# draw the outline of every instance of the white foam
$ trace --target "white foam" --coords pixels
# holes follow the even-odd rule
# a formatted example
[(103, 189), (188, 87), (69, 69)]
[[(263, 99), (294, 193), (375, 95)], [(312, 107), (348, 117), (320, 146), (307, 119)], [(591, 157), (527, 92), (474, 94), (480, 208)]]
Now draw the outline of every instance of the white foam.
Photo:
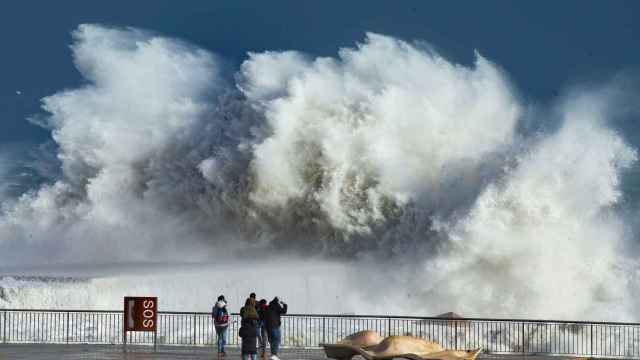
[[(529, 316), (628, 320), (637, 317), (632, 285), (635, 271), (624, 251), (625, 225), (620, 214), (620, 173), (635, 162), (636, 154), (608, 124), (610, 96), (587, 89), (571, 94), (560, 105), (561, 125), (557, 131), (532, 135), (517, 132), (527, 105), (517, 95), (503, 71), (479, 54), (471, 67), (452, 63), (430, 50), (383, 35), (368, 34), (365, 41), (330, 58), (314, 58), (293, 51), (251, 53), (235, 76), (237, 84), (226, 84), (215, 55), (175, 40), (137, 30), (82, 25), (74, 32), (73, 59), (88, 83), (78, 88), (62, 91), (43, 100), (64, 176), (5, 205), (0, 221), (0, 259), (5, 267), (64, 266), (71, 264), (160, 263), (177, 270), (175, 263), (192, 262), (236, 264), (220, 270), (190, 268), (179, 275), (162, 273), (137, 278), (136, 269), (72, 285), (69, 297), (53, 286), (43, 303), (36, 294), (48, 286), (24, 287), (11, 298), (11, 306), (58, 306), (113, 307), (126, 292), (158, 294), (177, 310), (201, 310), (221, 287), (200, 283), (226, 281), (224, 288), (242, 295), (252, 289), (292, 294), (308, 285), (310, 295), (295, 295), (297, 304), (313, 303), (303, 311), (369, 312), (430, 315), (452, 310), (470, 316)], [(304, 265), (307, 258), (340, 258), (339, 264)], [(553, 116), (553, 109), (537, 108), (535, 116)], [(183, 292), (193, 292), (193, 302), (180, 303)], [(253, 265), (255, 259), (266, 260), (267, 264)], [(323, 287), (337, 278), (340, 285)]]

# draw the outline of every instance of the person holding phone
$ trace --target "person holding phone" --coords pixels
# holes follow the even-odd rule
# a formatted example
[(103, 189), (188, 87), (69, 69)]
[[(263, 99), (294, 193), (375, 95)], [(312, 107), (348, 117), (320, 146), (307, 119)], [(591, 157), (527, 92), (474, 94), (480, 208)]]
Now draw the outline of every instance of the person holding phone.
[(288, 305), (276, 296), (270, 303), (265, 313), (265, 324), (269, 339), (271, 355), (271, 360), (279, 360), (278, 356), (278, 352), (281, 340), (281, 315), (282, 315), (287, 313)]

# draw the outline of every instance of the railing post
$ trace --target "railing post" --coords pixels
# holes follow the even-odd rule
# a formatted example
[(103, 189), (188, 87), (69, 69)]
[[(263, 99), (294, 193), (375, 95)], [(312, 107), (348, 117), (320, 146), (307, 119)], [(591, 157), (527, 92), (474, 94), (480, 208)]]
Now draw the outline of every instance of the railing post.
[(3, 313), (3, 343), (6, 343), (6, 336), (7, 318), (7, 312), (6, 309)]
[(389, 316), (388, 320), (387, 329), (387, 336), (391, 336), (391, 319)]
[(69, 343), (69, 334), (70, 318), (70, 314), (68, 310), (66, 313), (66, 322), (65, 339), (66, 343)]
[(590, 327), (590, 335), (591, 339), (590, 346), (590, 355), (594, 356), (593, 355), (594, 353), (593, 350), (593, 342), (594, 338), (593, 333), (593, 324), (591, 324)]
[(454, 337), (454, 349), (457, 350), (458, 348), (458, 340), (457, 342), (458, 334), (458, 323), (456, 320), (454, 323), (454, 332), (455, 330)]
[(522, 322), (521, 340), (521, 346), (522, 352), (524, 355), (525, 351), (525, 329), (524, 331), (525, 324), (526, 323)]
[(323, 344), (326, 343), (326, 317), (323, 316), (322, 321), (322, 342)]
[(194, 312), (193, 319), (193, 344), (196, 345), (196, 315)]

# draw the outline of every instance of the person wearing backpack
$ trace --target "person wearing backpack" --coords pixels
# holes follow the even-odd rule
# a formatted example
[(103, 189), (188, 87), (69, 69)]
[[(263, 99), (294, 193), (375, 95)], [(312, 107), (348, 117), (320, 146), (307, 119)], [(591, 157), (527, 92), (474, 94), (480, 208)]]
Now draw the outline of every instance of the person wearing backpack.
[(271, 352), (270, 360), (279, 360), (278, 356), (277, 356), (281, 340), (281, 315), (286, 314), (288, 305), (275, 297), (269, 304), (265, 314), (265, 323), (269, 337), (269, 340)]
[(220, 295), (218, 298), (216, 303), (212, 310), (212, 316), (214, 320), (214, 324), (217, 336), (218, 355), (222, 356), (226, 355), (224, 347), (225, 347), (227, 339), (227, 332), (229, 324), (229, 314), (227, 308), (227, 303), (224, 297), (224, 295)]

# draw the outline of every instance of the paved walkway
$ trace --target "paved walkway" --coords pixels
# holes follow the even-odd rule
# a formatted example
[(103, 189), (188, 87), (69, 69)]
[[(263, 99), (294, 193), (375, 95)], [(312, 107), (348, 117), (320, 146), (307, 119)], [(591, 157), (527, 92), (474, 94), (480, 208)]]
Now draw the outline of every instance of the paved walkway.
[[(123, 352), (120, 345), (67, 345), (45, 344), (0, 344), (0, 360), (45, 360), (53, 359), (76, 360), (81, 359), (104, 360), (167, 360), (171, 359), (186, 360), (205, 360), (217, 359), (217, 355), (213, 349), (205, 347), (198, 347), (160, 346), (155, 353), (151, 347), (130, 346), (127, 352)], [(280, 355), (281, 360), (327, 360), (322, 350), (299, 350), (283, 349)], [(503, 355), (491, 355), (483, 354), (478, 359), (490, 359), (494, 360), (503, 359), (514, 360), (575, 359), (577, 358), (539, 356)], [(242, 359), (237, 348), (228, 348), (225, 359), (232, 360)], [(361, 359), (359, 356), (353, 359)]]

